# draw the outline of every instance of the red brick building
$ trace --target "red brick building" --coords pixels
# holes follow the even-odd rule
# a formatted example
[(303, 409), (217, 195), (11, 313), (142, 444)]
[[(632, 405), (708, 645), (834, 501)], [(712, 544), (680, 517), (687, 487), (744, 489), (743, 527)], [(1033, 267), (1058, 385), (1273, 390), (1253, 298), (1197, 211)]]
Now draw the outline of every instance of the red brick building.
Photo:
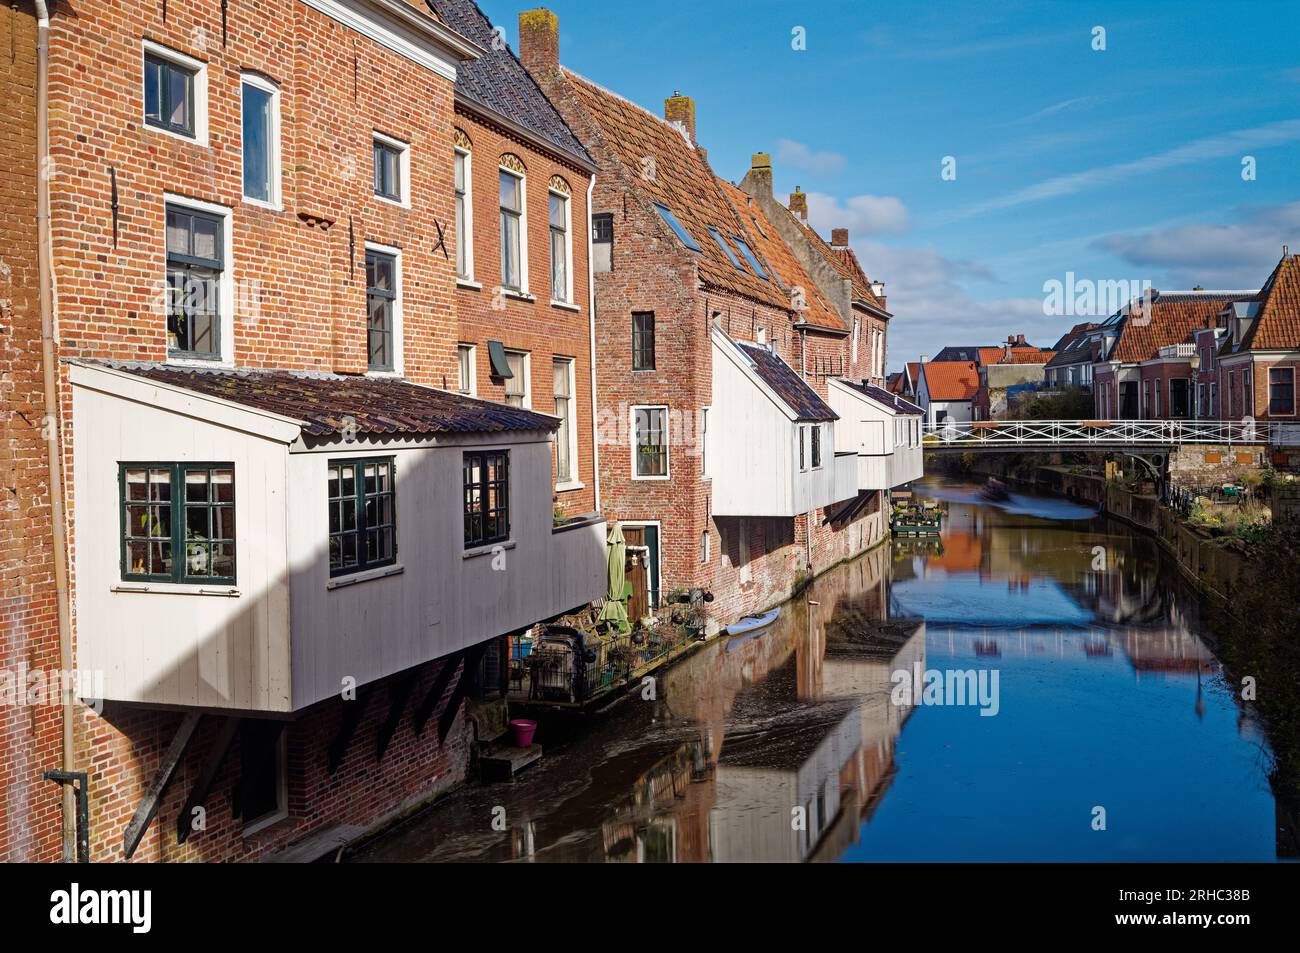
[(878, 542), (883, 536), (878, 493), (858, 493), (850, 454), (835, 449), (836, 414), (825, 403), (832, 376), (849, 372), (844, 346), (850, 332), (822, 286), (809, 278), (797, 247), (781, 256), (763, 253), (777, 237), (770, 211), (717, 181), (698, 142), (694, 100), (677, 92), (666, 100), (662, 118), (560, 66), (558, 19), (546, 9), (520, 15), (520, 57), (600, 168), (592, 201), (601, 505), (648, 558), (648, 603), (660, 604), (674, 591), (701, 589), (712, 592), (711, 623), (722, 624), (785, 599), (803, 573), (819, 571)]
[(1261, 421), (1294, 422), (1297, 416), (1296, 385), (1297, 370), (1300, 366), (1300, 256), (1290, 255), (1285, 248), (1283, 256), (1258, 293), (1244, 300), (1236, 300), (1219, 312), (1217, 324), (1224, 329), (1214, 364), (1223, 418), (1234, 420), (1249, 416)]
[[(35, 8), (24, 1), (5, 22), (12, 48), (2, 112), (3, 237), (6, 505), (0, 554), (4, 627), (0, 664), (92, 677), (76, 686), (77, 704), (0, 707), (0, 857), (54, 860), (72, 841), (60, 835), (59, 788), (40, 774), (61, 765), (88, 774), (91, 859), (249, 860), (296, 845), (302, 857), (318, 854), (459, 781), (470, 753), (462, 703), (475, 684), (493, 690), (500, 638), (589, 601), (603, 589), (604, 530), (599, 517), (553, 526), (555, 494), (571, 493), (573, 513), (594, 510), (597, 490), (582, 388), (591, 393), (585, 195), (592, 166), (517, 63), (511, 73), (472, 7), (383, 0), (123, 3), (49, 3), (47, 82), (38, 83)], [(499, 165), (521, 179), (514, 227), (526, 279), (500, 310), (474, 305), (501, 283), (500, 223), (489, 207)], [(522, 401), (480, 355), (477, 393), (505, 404), (460, 395), (461, 346), (491, 339), (531, 351)], [(481, 291), (458, 277), (457, 147), (489, 159), (467, 193), (486, 210), (472, 229)], [(68, 531), (68, 625), (57, 624), (58, 530)], [(48, 263), (53, 354), (42, 362), (39, 263)], [(48, 244), (38, 256), (32, 226), (41, 198), (49, 196)], [(571, 478), (556, 480), (556, 437), (568, 426)], [(47, 142), (38, 135), (36, 98), (44, 88), (50, 104)], [(471, 85), (457, 82), (463, 68), (496, 59)], [(562, 196), (558, 244), (549, 221), (553, 194)], [(45, 403), (42, 370), (53, 375), (58, 400)], [(562, 393), (556, 359), (571, 361)], [(549, 278), (564, 272), (562, 299)]]

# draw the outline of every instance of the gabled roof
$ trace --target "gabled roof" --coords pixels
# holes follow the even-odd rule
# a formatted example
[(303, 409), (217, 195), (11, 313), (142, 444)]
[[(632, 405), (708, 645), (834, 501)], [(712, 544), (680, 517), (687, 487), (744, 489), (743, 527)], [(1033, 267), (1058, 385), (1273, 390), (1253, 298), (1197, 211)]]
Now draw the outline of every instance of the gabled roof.
[(886, 389), (893, 394), (901, 394), (904, 386), (904, 373), (900, 371), (888, 375), (886, 379)]
[(863, 302), (871, 307), (888, 314), (883, 304), (872, 290), (870, 281), (851, 248), (832, 246), (823, 240), (812, 227), (787, 209), (787, 213), (808, 238), (813, 251), (825, 260), (845, 278), (850, 280), (854, 299)]
[(1258, 314), (1244, 338), (1239, 349), (1289, 349), (1300, 348), (1300, 255), (1290, 255), (1281, 259), (1261, 289), (1252, 300), (1259, 303)]
[(109, 362), (102, 365), (161, 384), (170, 385), (302, 422), (304, 432), (315, 437), (344, 433), (354, 424), (356, 433), (418, 435), (464, 433), (491, 433), (559, 428), (558, 418), (407, 382), (401, 379), (271, 370), (212, 370), (168, 365)]
[(745, 226), (744, 236), (789, 295), (795, 288), (801, 289), (804, 309), (799, 312), (799, 319), (817, 327), (847, 330), (841, 316), (826, 300), (811, 277), (803, 268), (758, 204), (737, 186), (715, 177), (720, 188), (733, 205)]
[(490, 21), (473, 0), (428, 0), (429, 5), (447, 25), (483, 47), (484, 53), (479, 59), (458, 65), (456, 85), (458, 95), (514, 122), (561, 152), (577, 158), (581, 164), (594, 165), (590, 156), (555, 108), (508, 46), (501, 42)]
[(862, 381), (852, 381), (844, 379), (837, 379), (843, 384), (884, 406), (897, 414), (923, 414), (921, 408), (894, 393)]
[(1007, 348), (1003, 347), (982, 347), (977, 349), (978, 356), (977, 363), (981, 365), (1000, 364), (1046, 364), (1055, 353), (1036, 347), (1012, 347), (1008, 355)]
[(1187, 341), (1194, 330), (1213, 322), (1221, 309), (1232, 301), (1250, 297), (1251, 292), (1216, 291), (1162, 292), (1154, 290), (1151, 294), (1152, 302), (1149, 315), (1128, 314), (1109, 359), (1127, 363), (1138, 363), (1156, 356), (1161, 347)]
[(951, 401), (964, 401), (974, 399), (979, 387), (978, 368), (976, 362), (958, 361), (928, 361), (922, 367), (930, 400)]
[(1057, 367), (1093, 361), (1090, 332), (1099, 327), (1097, 323), (1087, 322), (1076, 325), (1059, 340), (1054, 349), (1056, 353), (1046, 364), (1050, 367)]
[(818, 394), (783, 360), (765, 346), (741, 342), (733, 342), (747, 360), (757, 375), (794, 413), (796, 419), (802, 421), (832, 421), (839, 418)]
[(979, 362), (980, 352), (987, 349), (983, 346), (946, 346), (933, 356), (931, 360), (941, 362)]
[[(710, 235), (709, 225), (728, 235), (745, 234), (745, 228), (719, 186), (709, 166), (682, 129), (566, 68), (562, 70), (577, 104), (606, 147), (627, 173), (624, 177), (634, 194), (646, 203), (662, 203), (678, 219), (702, 250), (691, 254), (704, 285), (790, 311), (790, 299), (774, 281), (760, 279), (748, 269), (738, 270)], [(666, 240), (682, 247), (666, 225), (662, 232)]]

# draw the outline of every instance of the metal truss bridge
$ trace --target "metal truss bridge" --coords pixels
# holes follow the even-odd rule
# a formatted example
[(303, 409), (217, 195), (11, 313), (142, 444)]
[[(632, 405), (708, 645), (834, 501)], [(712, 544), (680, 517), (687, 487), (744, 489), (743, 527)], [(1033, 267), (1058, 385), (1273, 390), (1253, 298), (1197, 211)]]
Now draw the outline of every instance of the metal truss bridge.
[(1300, 446), (1300, 424), (1215, 420), (1047, 420), (947, 421), (923, 426), (923, 447), (925, 451), (948, 452), (1124, 451), (1133, 452), (1170, 450), (1186, 444), (1221, 445), (1225, 447), (1244, 445)]

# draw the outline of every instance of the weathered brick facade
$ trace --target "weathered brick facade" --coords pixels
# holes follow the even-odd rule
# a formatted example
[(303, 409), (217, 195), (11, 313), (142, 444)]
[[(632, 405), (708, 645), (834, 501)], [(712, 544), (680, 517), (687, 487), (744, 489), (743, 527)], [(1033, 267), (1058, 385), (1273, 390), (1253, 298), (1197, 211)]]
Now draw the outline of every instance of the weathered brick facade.
[(52, 672), (60, 667), (49, 480), (41, 358), (41, 328), (37, 266), (37, 198), (36, 21), (31, 0), (24, 0), (0, 17), (0, 48), (13, 53), (0, 57), (0, 235), (0, 677), (5, 678), (0, 699), (0, 861), (57, 860), (60, 849), (59, 787), (41, 779), (42, 772), (60, 764), (60, 709), (55, 705), (21, 704), (26, 688), (24, 672)]

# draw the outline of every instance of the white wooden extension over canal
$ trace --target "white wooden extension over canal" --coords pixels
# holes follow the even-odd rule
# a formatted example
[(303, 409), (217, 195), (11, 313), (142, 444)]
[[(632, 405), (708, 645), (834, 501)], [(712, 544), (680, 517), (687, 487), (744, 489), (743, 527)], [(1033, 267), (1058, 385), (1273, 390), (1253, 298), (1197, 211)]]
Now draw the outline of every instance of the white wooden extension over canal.
[(925, 425), (923, 445), (926, 451), (949, 452), (991, 452), (1071, 450), (1077, 451), (1146, 450), (1192, 445), (1249, 445), (1300, 446), (1300, 424), (1217, 420), (1123, 420), (1054, 420), (948, 421)]

